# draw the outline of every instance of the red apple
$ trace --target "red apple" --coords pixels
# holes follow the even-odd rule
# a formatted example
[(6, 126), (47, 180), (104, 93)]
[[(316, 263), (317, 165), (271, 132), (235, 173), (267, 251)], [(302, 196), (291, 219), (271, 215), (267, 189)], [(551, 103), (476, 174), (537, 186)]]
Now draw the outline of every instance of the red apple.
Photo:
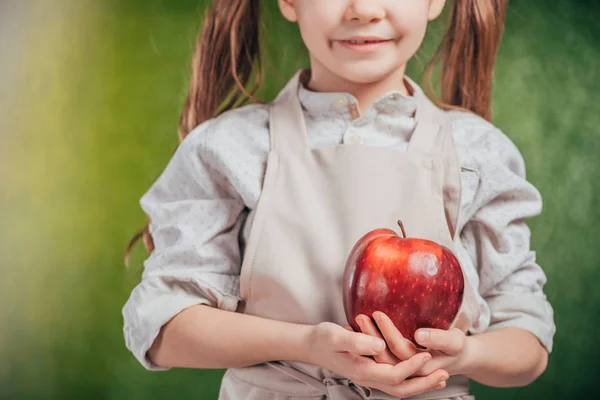
[(349, 323), (355, 331), (361, 332), (355, 320), (357, 315), (364, 314), (371, 318), (374, 311), (381, 311), (388, 315), (403, 336), (417, 345), (414, 339), (414, 332), (421, 327), (448, 329), (454, 320), (462, 303), (464, 288), (464, 277), (459, 263), (452, 251), (440, 244), (429, 240), (417, 238), (407, 238), (401, 221), (398, 221), (403, 237), (390, 229), (376, 229), (365, 234), (355, 245), (349, 255), (345, 268), (343, 280), (343, 299), (345, 312)]

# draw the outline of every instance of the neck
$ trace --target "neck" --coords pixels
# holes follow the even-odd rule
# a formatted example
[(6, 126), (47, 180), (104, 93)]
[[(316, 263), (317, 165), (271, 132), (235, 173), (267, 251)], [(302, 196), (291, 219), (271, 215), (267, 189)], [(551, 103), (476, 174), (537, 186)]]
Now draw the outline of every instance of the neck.
[(407, 96), (412, 95), (406, 86), (404, 80), (405, 66), (402, 66), (390, 74), (379, 80), (370, 82), (359, 82), (351, 81), (332, 73), (325, 68), (311, 68), (310, 81), (309, 79), (308, 86), (311, 90), (321, 92), (338, 92), (351, 93), (358, 101), (361, 109), (365, 110), (378, 98), (391, 91), (398, 91)]

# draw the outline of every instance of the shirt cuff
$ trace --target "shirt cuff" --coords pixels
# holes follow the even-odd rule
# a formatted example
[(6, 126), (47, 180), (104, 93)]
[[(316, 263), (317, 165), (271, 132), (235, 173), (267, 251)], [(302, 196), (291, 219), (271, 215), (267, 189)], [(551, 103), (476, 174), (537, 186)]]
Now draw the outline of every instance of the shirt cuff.
[(523, 329), (535, 335), (549, 354), (552, 351), (553, 339), (556, 328), (554, 322), (553, 308), (544, 296), (529, 295), (505, 293), (501, 293), (490, 298), (485, 298), (490, 308), (491, 318), (487, 332), (506, 327), (515, 327)]
[[(163, 283), (145, 281), (136, 287), (123, 309), (124, 326), (123, 331), (127, 347), (146, 370), (151, 371), (166, 371), (172, 368), (159, 366), (150, 360), (147, 353), (157, 337), (162, 327), (180, 312), (194, 305), (203, 304), (230, 311), (235, 311), (239, 300), (236, 296), (225, 294), (218, 292), (217, 299), (210, 299), (189, 291), (172, 289), (169, 291), (157, 290)], [(217, 292), (211, 288), (205, 288), (214, 296)]]

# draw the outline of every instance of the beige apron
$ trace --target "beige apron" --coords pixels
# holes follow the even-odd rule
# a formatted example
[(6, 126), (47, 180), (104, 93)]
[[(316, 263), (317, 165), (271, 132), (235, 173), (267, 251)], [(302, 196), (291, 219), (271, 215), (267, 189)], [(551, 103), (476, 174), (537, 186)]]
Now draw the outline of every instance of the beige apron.
[[(453, 249), (453, 239), (460, 202), (460, 170), (450, 132), (443, 129), (443, 113), (429, 101), (419, 87), (415, 86), (415, 95), (418, 100), (416, 119), (417, 125), (406, 151), (386, 147), (357, 144), (347, 144), (317, 149), (309, 149), (302, 108), (297, 98), (300, 70), (276, 98), (270, 111), (270, 136), (271, 144), (263, 187), (244, 254), (240, 279), (242, 302), (239, 312), (287, 322), (316, 325), (324, 320), (347, 326), (342, 297), (342, 280), (346, 259), (357, 240), (367, 232), (376, 228), (388, 228), (398, 232), (397, 220), (402, 220), (408, 236), (430, 239)], [(223, 377), (219, 400), (264, 399), (398, 399), (378, 390), (359, 386), (321, 367), (299, 362), (276, 361), (248, 367), (228, 369)], [(469, 398), (468, 378), (455, 376), (449, 379), (446, 388), (414, 397), (424, 399)], [(477, 304), (470, 284), (465, 282), (465, 293), (459, 315), (453, 325), (466, 331), (477, 314)]]

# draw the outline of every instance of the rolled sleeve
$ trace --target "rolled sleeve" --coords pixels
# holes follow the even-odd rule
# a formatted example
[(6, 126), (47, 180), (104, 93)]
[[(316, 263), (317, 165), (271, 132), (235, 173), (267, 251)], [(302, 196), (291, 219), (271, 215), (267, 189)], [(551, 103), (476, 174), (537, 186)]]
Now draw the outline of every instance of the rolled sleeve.
[(194, 305), (203, 304), (234, 312), (240, 300), (239, 291), (240, 258), (239, 239), (244, 203), (218, 168), (215, 157), (208, 151), (206, 131), (210, 126), (210, 120), (190, 133), (180, 144), (164, 171), (140, 200), (140, 205), (151, 220), (149, 228), (155, 248), (145, 261), (141, 281), (132, 291), (122, 310), (124, 321), (123, 330), (127, 347), (147, 370), (164, 371), (171, 368), (155, 365), (146, 355), (160, 331), (161, 327), (183, 310)]
[(551, 352), (555, 330), (553, 310), (543, 290), (547, 278), (543, 270), (536, 262), (536, 253), (530, 249), (530, 231), (525, 219), (540, 215), (542, 208), (542, 199), (537, 189), (525, 179), (525, 168), (523, 158), (512, 142), (501, 131), (492, 131), (481, 140), (482, 148), (480, 154), (479, 173), (481, 178), (478, 190), (473, 203), (473, 213), (466, 223), (461, 233), (461, 238), (478, 271), (479, 279), (479, 293), (486, 302), (489, 309), (489, 324), (486, 330), (494, 330), (505, 327), (516, 327), (521, 328), (535, 335), (549, 353)]

